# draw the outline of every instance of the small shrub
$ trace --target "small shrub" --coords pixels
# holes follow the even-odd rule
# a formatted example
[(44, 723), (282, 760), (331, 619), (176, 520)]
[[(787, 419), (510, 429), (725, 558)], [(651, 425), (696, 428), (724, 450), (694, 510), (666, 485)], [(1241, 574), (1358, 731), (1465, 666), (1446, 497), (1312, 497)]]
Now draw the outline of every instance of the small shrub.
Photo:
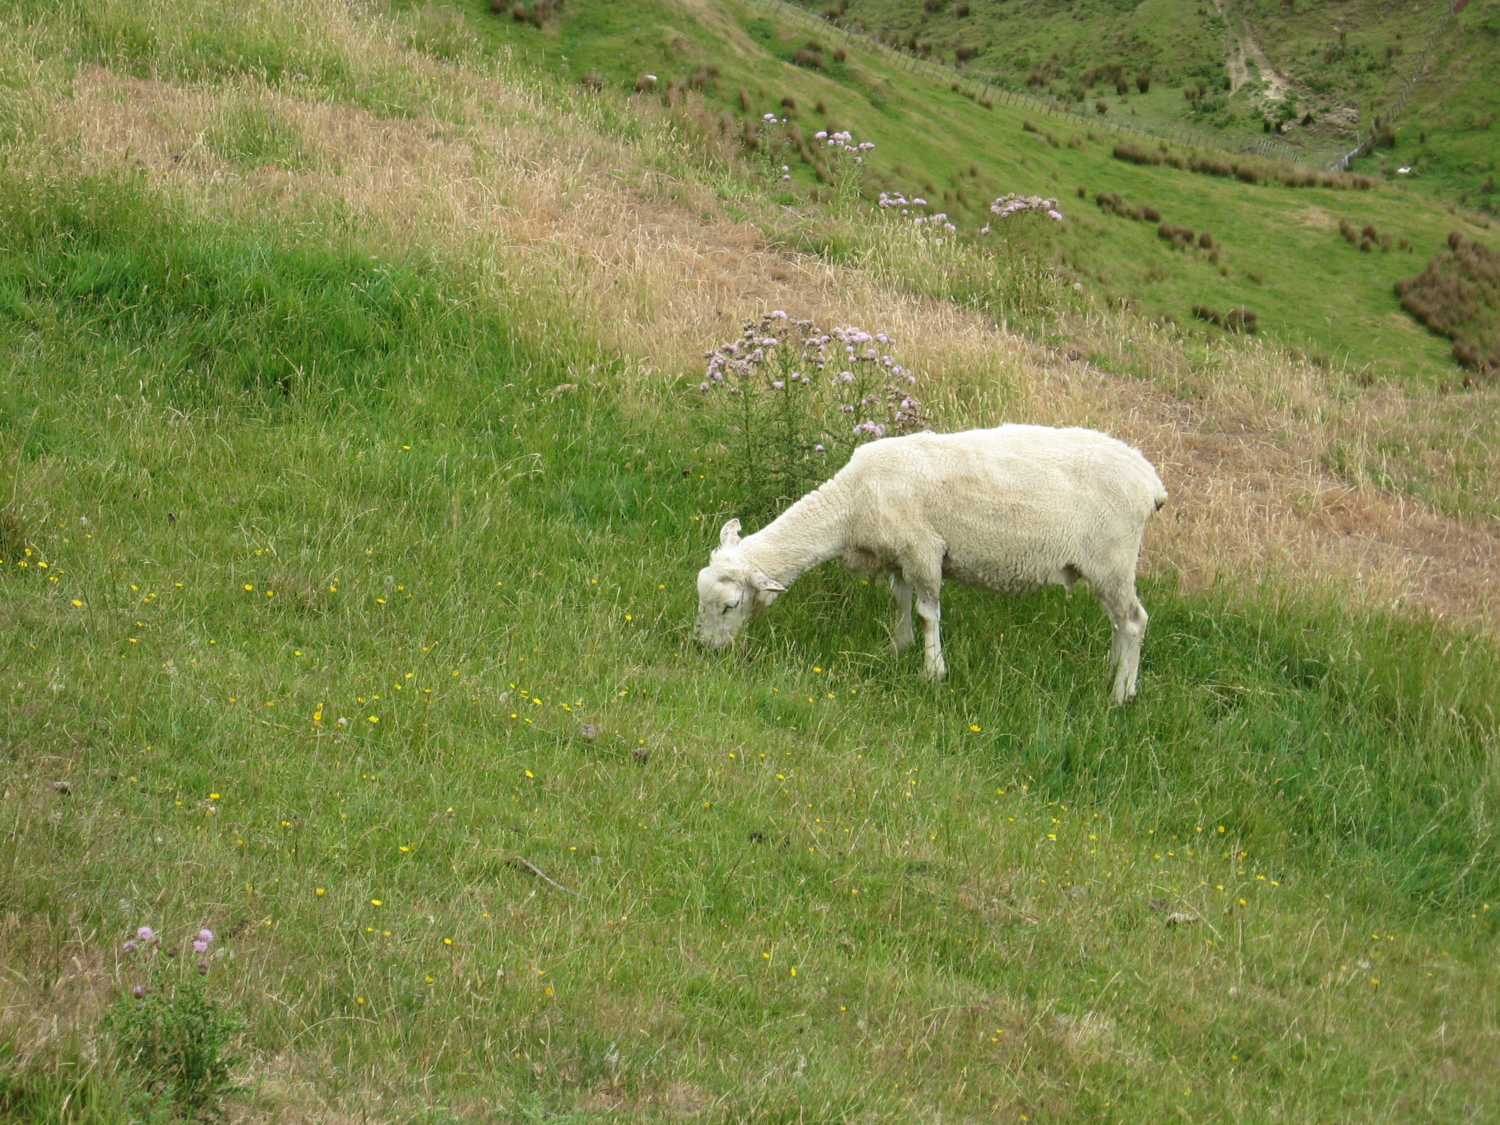
[(1129, 84), (1123, 77), (1116, 80), (1115, 87), (1118, 96), (1124, 96), (1128, 94)]
[(1109, 107), (1108, 103), (1101, 99), (1096, 101), (1095, 106), (1096, 113), (1100, 115), (1107, 114)]
[(750, 93), (742, 86), (738, 92), (738, 96), (740, 107), (742, 112), (749, 113), (753, 111), (753, 104)]
[(1209, 250), (1213, 249), (1215, 245), (1214, 239), (1210, 232), (1204, 231), (1198, 235), (1198, 244), (1202, 249)]
[(1146, 94), (1150, 91), (1151, 77), (1149, 71), (1144, 69), (1137, 74), (1136, 79), (1137, 88), (1141, 94)]
[(1146, 221), (1151, 222), (1159, 222), (1161, 219), (1161, 214), (1157, 208), (1150, 206), (1146, 206), (1141, 209), (1141, 218)]
[(1035, 133), (1039, 132), (1037, 126), (1029, 119), (1024, 119), (1022, 123), (1022, 129), (1024, 132)]

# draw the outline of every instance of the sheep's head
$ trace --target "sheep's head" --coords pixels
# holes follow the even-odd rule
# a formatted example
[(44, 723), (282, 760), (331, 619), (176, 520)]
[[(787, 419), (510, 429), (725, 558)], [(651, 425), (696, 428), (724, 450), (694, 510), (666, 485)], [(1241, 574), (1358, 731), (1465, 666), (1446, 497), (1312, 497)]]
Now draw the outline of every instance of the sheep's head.
[(785, 589), (759, 569), (740, 549), (740, 520), (732, 519), (721, 529), (721, 546), (712, 552), (709, 564), (700, 571), (697, 579), (700, 603), (695, 632), (698, 640), (711, 649), (719, 649), (729, 644), (741, 628)]

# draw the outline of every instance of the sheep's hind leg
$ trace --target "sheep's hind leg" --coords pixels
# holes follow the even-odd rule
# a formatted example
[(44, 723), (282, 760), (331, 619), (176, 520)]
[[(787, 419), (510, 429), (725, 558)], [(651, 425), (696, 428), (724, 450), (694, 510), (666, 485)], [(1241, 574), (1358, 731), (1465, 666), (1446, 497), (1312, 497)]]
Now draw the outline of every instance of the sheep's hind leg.
[(942, 651), (940, 632), (940, 597), (939, 588), (930, 588), (919, 586), (916, 595), (916, 611), (922, 625), (924, 640), (924, 666), (926, 675), (933, 679), (943, 679), (946, 675), (946, 666)]
[(913, 643), (914, 637), (912, 622), (912, 587), (900, 571), (892, 571), (890, 575), (891, 590), (896, 602), (897, 609), (894, 634), (894, 644), (897, 652), (903, 651)]
[(1111, 596), (1100, 596), (1100, 603), (1111, 620), (1113, 631), (1110, 665), (1115, 674), (1111, 700), (1118, 705), (1134, 698), (1137, 692), (1138, 669), (1142, 644), (1148, 621), (1148, 615), (1131, 585)]

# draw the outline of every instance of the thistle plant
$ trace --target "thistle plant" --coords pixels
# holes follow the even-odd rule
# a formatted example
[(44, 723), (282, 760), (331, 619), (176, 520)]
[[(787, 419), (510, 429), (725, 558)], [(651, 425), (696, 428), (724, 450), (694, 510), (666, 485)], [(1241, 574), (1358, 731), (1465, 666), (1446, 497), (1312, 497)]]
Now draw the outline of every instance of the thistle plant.
[(858, 444), (884, 436), (908, 433), (927, 428), (920, 403), (913, 395), (917, 377), (886, 352), (896, 341), (885, 333), (871, 334), (856, 326), (820, 328), (810, 320), (794, 320), (778, 309), (756, 320), (745, 320), (740, 337), (706, 353), (706, 377), (698, 387), (729, 451), (741, 492), (740, 501), (753, 514), (762, 515), (798, 497), (842, 467)]
[(893, 193), (881, 192), (877, 202), (880, 209), (886, 214), (899, 217), (899, 222), (904, 225), (908, 224), (917, 234), (939, 245), (946, 239), (957, 235), (957, 228), (945, 212), (927, 213), (923, 211), (928, 205), (927, 201), (918, 195), (909, 200), (900, 192)]
[(872, 141), (855, 142), (851, 132), (819, 130), (813, 137), (821, 148), (825, 163), (827, 181), (833, 190), (836, 204), (847, 207), (855, 203), (858, 199), (864, 171), (864, 156), (876, 147)]
[(762, 116), (756, 151), (760, 171), (767, 181), (774, 183), (790, 182), (791, 178), (789, 162), (793, 151), (793, 145), (787, 130), (787, 119), (772, 113), (767, 113)]
[(216, 937), (209, 928), (201, 929), (188, 940), (198, 957), (193, 971), (186, 969), (187, 959), (178, 959), (176, 947), (165, 947), (159, 934), (144, 925), (122, 947), (137, 981), (105, 1016), (104, 1027), (114, 1033), (125, 1063), (141, 1078), (147, 1096), (167, 1102), (175, 1115), (191, 1121), (223, 1117), (223, 1098), (231, 1091), (230, 1072), (241, 1059), (225, 1054), (225, 1048), (243, 1029), (243, 1024), (206, 995), (205, 980), (210, 968), (208, 953)]
[(990, 205), (990, 211), (997, 217), (979, 231), (982, 236), (993, 232), (1001, 234), (1008, 240), (1016, 231), (1017, 224), (1022, 221), (1016, 216), (1041, 215), (1054, 222), (1062, 222), (1064, 217), (1059, 208), (1058, 200), (1035, 195), (1025, 196), (1011, 192), (994, 200)]

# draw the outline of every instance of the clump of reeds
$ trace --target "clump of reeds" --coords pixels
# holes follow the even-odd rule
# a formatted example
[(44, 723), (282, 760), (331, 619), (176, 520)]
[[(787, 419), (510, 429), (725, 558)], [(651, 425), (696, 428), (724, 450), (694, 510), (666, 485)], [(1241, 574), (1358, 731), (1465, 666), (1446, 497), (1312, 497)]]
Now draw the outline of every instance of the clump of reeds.
[[(1388, 231), (1381, 231), (1370, 222), (1359, 229), (1346, 219), (1340, 219), (1339, 230), (1342, 237), (1352, 245), (1356, 245), (1363, 252), (1370, 252), (1378, 245), (1383, 252), (1389, 252), (1395, 244), (1394, 236)], [(1409, 247), (1409, 241), (1402, 238), (1402, 249)]]
[(1404, 309), (1431, 330), (1454, 340), (1453, 355), (1458, 364), (1491, 378), (1500, 375), (1500, 254), (1483, 244), (1466, 238), (1460, 231), (1452, 231), (1448, 237), (1448, 249), (1433, 257), (1417, 277), (1397, 280), (1394, 287)]
[(1328, 172), (1305, 167), (1288, 162), (1241, 159), (1233, 160), (1214, 154), (1195, 152), (1185, 157), (1163, 144), (1160, 152), (1129, 141), (1119, 141), (1113, 148), (1113, 157), (1132, 163), (1152, 166), (1166, 164), (1172, 167), (1224, 178), (1235, 178), (1248, 184), (1275, 183), (1290, 187), (1321, 187), (1346, 190), (1367, 190), (1375, 186), (1375, 181), (1364, 175)]
[(1258, 316), (1252, 311), (1243, 307), (1233, 308), (1224, 313), (1202, 304), (1195, 304), (1192, 309), (1194, 317), (1234, 333), (1253, 334), (1258, 331)]
[(1120, 141), (1114, 147), (1113, 152), (1114, 158), (1141, 165), (1159, 165), (1163, 163), (1164, 155), (1129, 141)]

